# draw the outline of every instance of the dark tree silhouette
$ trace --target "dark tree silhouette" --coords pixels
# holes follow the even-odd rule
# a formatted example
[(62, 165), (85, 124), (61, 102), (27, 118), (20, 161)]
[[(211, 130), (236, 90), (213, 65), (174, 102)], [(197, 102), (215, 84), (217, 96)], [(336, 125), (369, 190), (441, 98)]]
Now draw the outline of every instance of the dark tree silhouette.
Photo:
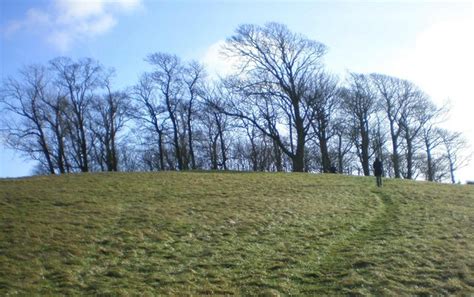
[(171, 121), (173, 137), (173, 142), (176, 160), (179, 170), (184, 170), (183, 158), (180, 145), (178, 115), (179, 110), (178, 110), (183, 90), (183, 82), (181, 76), (183, 70), (180, 59), (176, 55), (172, 55), (163, 53), (156, 53), (148, 56), (147, 61), (155, 67), (152, 77), (155, 82), (156, 83), (161, 96), (163, 97), (170, 121)]
[(208, 78), (204, 67), (195, 61), (183, 62), (175, 55), (162, 53), (151, 54), (146, 59), (153, 68), (151, 72), (144, 73), (135, 86), (125, 90), (113, 89), (110, 73), (98, 62), (88, 58), (75, 60), (65, 57), (55, 58), (47, 66), (35, 65), (24, 67), (15, 78), (8, 78), (1, 83), (0, 107), (3, 112), (0, 131), (8, 147), (21, 151), (24, 156), (39, 162), (35, 173), (58, 173), (95, 171), (193, 169), (272, 171), (335, 171), (351, 174), (370, 174), (370, 159), (376, 155), (383, 160), (388, 177), (415, 179), (422, 175), (429, 181), (455, 181), (455, 171), (467, 164), (466, 143), (460, 134), (439, 128), (446, 110), (437, 107), (421, 89), (410, 81), (382, 74), (366, 74), (348, 73), (346, 81), (340, 81), (325, 71), (321, 61), (327, 49), (323, 44), (290, 31), (285, 25), (270, 23), (263, 26), (241, 25), (225, 44), (222, 51), (235, 67), (233, 74), (217, 79)]
[(471, 155), (462, 154), (466, 149), (468, 145), (466, 140), (460, 132), (455, 132), (444, 129), (440, 129), (439, 132), (445, 151), (445, 156), (448, 162), (450, 178), (453, 185), (456, 181), (455, 176), (455, 172), (459, 169), (467, 165)]
[(329, 151), (329, 140), (334, 136), (335, 132), (333, 128), (335, 112), (340, 105), (340, 92), (336, 78), (325, 73), (321, 72), (316, 75), (308, 84), (308, 91), (305, 97), (306, 103), (310, 108), (312, 115), (311, 126), (318, 144), (321, 156), (322, 166), (323, 172), (328, 173), (330, 172), (332, 166)]
[(72, 144), (75, 154), (74, 159), (82, 172), (89, 172), (89, 149), (87, 137), (87, 117), (88, 109), (91, 103), (93, 92), (103, 84), (102, 67), (98, 62), (88, 58), (75, 62), (71, 59), (66, 57), (61, 57), (50, 61), (50, 66), (54, 73), (57, 86), (68, 99), (70, 106), (70, 113), (68, 113), (68, 120), (72, 126), (70, 130), (71, 136), (73, 140)]
[(144, 74), (140, 79), (137, 85), (132, 88), (132, 96), (135, 101), (135, 111), (134, 116), (138, 122), (143, 124), (142, 128), (146, 128), (151, 134), (156, 135), (156, 138), (152, 136), (152, 139), (157, 139), (151, 143), (158, 145), (157, 146), (158, 151), (159, 167), (160, 170), (165, 170), (165, 164), (164, 141), (166, 129), (166, 121), (168, 120), (168, 116), (166, 113), (166, 107), (161, 103), (157, 93), (157, 87), (155, 86), (150, 74)]
[(47, 116), (45, 113), (45, 101), (47, 101), (48, 85), (45, 66), (28, 66), (21, 70), (19, 79), (9, 78), (4, 83), (1, 90), (1, 102), (3, 106), (3, 111), (18, 118), (17, 121), (5, 118), (3, 124), (4, 128), (7, 132), (6, 143), (9, 147), (22, 151), (35, 160), (44, 161), (44, 165), (51, 174), (55, 174), (55, 167), (53, 161), (52, 150), (47, 128)]
[(369, 161), (370, 153), (370, 123), (371, 119), (377, 111), (376, 96), (367, 76), (360, 74), (350, 73), (348, 84), (347, 88), (342, 91), (342, 107), (351, 121), (354, 132), (354, 142), (362, 167), (363, 173), (366, 177), (370, 175), (370, 165)]
[(196, 108), (197, 104), (196, 103), (199, 97), (204, 97), (203, 90), (204, 80), (206, 75), (205, 72), (204, 67), (197, 62), (193, 61), (188, 64), (184, 69), (183, 78), (187, 91), (186, 95), (187, 99), (184, 103), (187, 133), (188, 139), (189, 152), (191, 163), (191, 169), (197, 169), (194, 150), (193, 127), (193, 120), (195, 116)]
[[(225, 110), (226, 114), (246, 119), (268, 136), (272, 138), (282, 151), (293, 160), (293, 171), (304, 171), (305, 146), (312, 119), (311, 109), (305, 104), (304, 97), (309, 82), (322, 67), (321, 60), (326, 51), (326, 47), (322, 44), (290, 31), (286, 26), (275, 23), (269, 23), (262, 27), (253, 25), (242, 25), (238, 27), (234, 36), (228, 39), (225, 46), (225, 53), (239, 62), (240, 74), (227, 81), (227, 85), (240, 95), (237, 100), (229, 103)], [(290, 134), (288, 144), (283, 138), (281, 126), (286, 126)]]

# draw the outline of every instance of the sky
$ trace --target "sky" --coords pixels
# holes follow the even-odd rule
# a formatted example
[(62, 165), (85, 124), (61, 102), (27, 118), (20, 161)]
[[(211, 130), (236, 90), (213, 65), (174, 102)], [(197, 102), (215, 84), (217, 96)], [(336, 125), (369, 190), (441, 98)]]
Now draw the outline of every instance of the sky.
[[(472, 116), (474, 109), (474, 100), (472, 91), (474, 62), (474, 3), (470, 1), (425, 1), (421, 0), (403, 1), (320, 1), (298, 0), (294, 1), (210, 0), (205, 1), (177, 0), (173, 1), (147, 0), (0, 0), (0, 79), (15, 75), (23, 65), (45, 63), (58, 56), (68, 56), (73, 58), (90, 57), (98, 60), (107, 67), (116, 68), (115, 86), (119, 88), (134, 85), (142, 73), (151, 69), (143, 59), (153, 52), (166, 52), (175, 54), (186, 60), (194, 59), (206, 64), (211, 74), (224, 74), (229, 70), (228, 63), (219, 56), (219, 46), (231, 36), (239, 24), (255, 24), (262, 25), (268, 22), (278, 22), (287, 25), (289, 29), (325, 44), (329, 50), (325, 58), (326, 68), (343, 78), (349, 71), (364, 73), (378, 72), (411, 80), (429, 94), (436, 104), (449, 103), (451, 116), (444, 125), (449, 129), (463, 132), (471, 146), (469, 152), (474, 152), (474, 123)], [(12, 177), (30, 175), (33, 163), (26, 160), (19, 154), (5, 148), (0, 142), (0, 177)], [(463, 182), (474, 179), (474, 159), (472, 163), (458, 172), (458, 179)]]

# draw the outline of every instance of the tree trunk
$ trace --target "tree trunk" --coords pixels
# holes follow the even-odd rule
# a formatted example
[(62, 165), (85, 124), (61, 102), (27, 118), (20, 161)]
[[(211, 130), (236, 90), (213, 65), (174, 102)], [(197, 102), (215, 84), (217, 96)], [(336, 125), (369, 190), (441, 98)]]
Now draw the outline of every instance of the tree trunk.
[[(50, 174), (55, 174), (54, 165), (51, 158), (51, 154), (50, 154), (46, 140), (45, 133), (44, 133), (42, 125), (41, 125), (37, 114), (36, 109), (33, 108), (34, 122), (38, 130), (39, 136), (39, 137), (38, 141), (43, 153), (46, 160), (48, 166), (48, 170)], [(34, 106), (34, 100), (32, 105)]]
[(453, 162), (451, 154), (448, 151), (448, 158), (450, 171), (450, 175), (452, 184), (455, 184), (455, 180), (454, 171), (455, 171), (454, 166), (454, 162)]
[(274, 140), (273, 144), (275, 161), (275, 165), (277, 172), (282, 172), (283, 170), (283, 166), (282, 153), (278, 145), (277, 145)]
[(252, 166), (252, 170), (255, 171), (253, 172), (258, 171), (258, 154), (256, 145), (252, 134), (252, 136), (248, 133), (249, 138), (251, 145), (250, 162), (251, 160)]
[(56, 137), (57, 145), (57, 150), (58, 168), (60, 173), (63, 174), (66, 172), (65, 165), (65, 161), (64, 142), (60, 132), (59, 125), (57, 122), (54, 128), (54, 132)]
[(89, 172), (88, 159), (87, 144), (83, 122), (82, 118), (79, 123), (80, 137), (79, 142), (80, 140), (80, 151), (81, 155), (80, 157), (82, 160), (82, 164), (81, 171), (84, 172)]
[(223, 132), (219, 133), (220, 144), (221, 148), (222, 161), (222, 165), (225, 171), (226, 169), (227, 171), (227, 157), (226, 153), (225, 144), (223, 136)]
[(343, 173), (343, 160), (342, 143), (342, 136), (340, 135), (338, 135), (338, 171), (339, 173)]
[(431, 150), (427, 144), (426, 150), (427, 156), (427, 180), (430, 181), (434, 181), (434, 175), (432, 161)]
[(191, 162), (191, 169), (195, 170), (196, 168), (196, 164), (195, 160), (193, 143), (192, 126), (191, 116), (192, 114), (192, 100), (189, 104), (187, 119), (188, 138), (189, 146), (189, 151)]
[(363, 121), (361, 121), (361, 157), (363, 172), (365, 176), (370, 176), (369, 154), (369, 147), (370, 143), (369, 136), (369, 132), (367, 128), (367, 123)]
[(227, 163), (227, 158), (225, 148), (225, 144), (224, 140), (223, 133), (222, 125), (217, 113), (214, 114), (214, 115), (216, 122), (220, 144), (222, 160), (222, 165), (225, 171), (226, 169), (227, 171), (227, 166), (226, 161)]
[(110, 155), (111, 170), (116, 172), (117, 170), (118, 172), (118, 161), (117, 157), (115, 140), (116, 136), (115, 123), (114, 118), (115, 120), (115, 112), (117, 109), (112, 98), (110, 98), (110, 115), (109, 113), (111, 127), (110, 128), (110, 149), (111, 157)]
[(295, 119), (294, 119), (297, 137), (297, 141), (296, 152), (292, 157), (293, 167), (293, 172), (304, 172), (305, 168), (305, 164), (304, 160), (305, 154), (305, 133), (303, 119), (301, 118), (299, 106), (299, 100), (293, 100), (293, 104), (294, 114)]
[(391, 117), (389, 112), (390, 130), (392, 142), (392, 160), (395, 178), (399, 178), (401, 177), (400, 170), (400, 164), (398, 148), (398, 136), (395, 132), (394, 124), (393, 120), (390, 119)]
[(407, 139), (407, 179), (413, 179), (413, 145), (411, 139)]
[(217, 147), (217, 143), (218, 135), (217, 133), (215, 137), (211, 137), (210, 155), (211, 159), (211, 169), (214, 170), (218, 170), (218, 162)]
[(164, 156), (163, 147), (163, 138), (161, 130), (159, 133), (158, 131), (158, 144), (159, 156), (160, 166), (160, 170), (163, 171), (165, 170)]
[(324, 173), (329, 173), (331, 170), (331, 161), (329, 157), (329, 155), (326, 137), (322, 136), (324, 137), (319, 137), (319, 144), (321, 156), (321, 159)]
[[(42, 146), (43, 153), (47, 162), (49, 174), (55, 174), (54, 167), (52, 160), (51, 161), (51, 156), (48, 149), (44, 139), (44, 136), (42, 135), (40, 141), (39, 140), (41, 148)], [(42, 132), (40, 133), (43, 134)]]
[[(171, 108), (168, 101), (168, 109), (170, 117), (173, 127), (173, 136), (175, 151), (175, 156), (177, 160), (178, 164), (178, 170), (183, 170), (183, 161), (181, 156), (181, 152), (179, 142), (178, 129), (177, 125), (177, 121)], [(169, 100), (170, 99), (166, 100), (169, 101)]]

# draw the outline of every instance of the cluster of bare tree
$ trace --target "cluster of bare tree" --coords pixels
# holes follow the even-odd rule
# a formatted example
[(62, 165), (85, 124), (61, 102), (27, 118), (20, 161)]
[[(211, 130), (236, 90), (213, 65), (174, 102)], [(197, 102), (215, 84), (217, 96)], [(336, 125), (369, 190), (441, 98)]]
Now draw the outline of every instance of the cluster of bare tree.
[(143, 74), (135, 86), (121, 90), (114, 90), (112, 83), (114, 73), (92, 59), (72, 60), (68, 58), (57, 58), (46, 64), (24, 67), (16, 78), (10, 78), (2, 83), (0, 102), (5, 113), (2, 129), (8, 146), (25, 153), (28, 157), (39, 161), (39, 172), (57, 173), (98, 171), (179, 170), (199, 169), (271, 171), (315, 171), (370, 175), (370, 161), (376, 155), (383, 159), (387, 176), (411, 179), (422, 177), (430, 181), (455, 180), (454, 172), (467, 161), (462, 154), (466, 144), (461, 135), (438, 127), (447, 111), (434, 105), (425, 93), (409, 81), (385, 75), (349, 73), (345, 82), (325, 71), (322, 59), (326, 51), (325, 45), (289, 31), (285, 25), (270, 23), (264, 26), (242, 25), (226, 43), (223, 52), (236, 66), (235, 74), (216, 80), (208, 77), (203, 66), (196, 62), (184, 62), (174, 55), (159, 53), (149, 55), (146, 60), (154, 70)]
[(33, 65), (23, 68), (17, 78), (10, 78), (3, 82), (0, 101), (6, 114), (1, 128), (6, 132), (6, 145), (23, 152), (32, 159), (40, 161), (41, 171), (46, 171), (53, 174), (79, 171), (83, 172), (105, 170), (113, 171), (118, 169), (118, 135), (124, 127), (130, 115), (127, 106), (129, 97), (125, 92), (112, 91), (111, 82), (113, 71), (107, 71), (97, 62), (91, 59), (76, 61), (64, 57), (51, 60), (47, 66)]

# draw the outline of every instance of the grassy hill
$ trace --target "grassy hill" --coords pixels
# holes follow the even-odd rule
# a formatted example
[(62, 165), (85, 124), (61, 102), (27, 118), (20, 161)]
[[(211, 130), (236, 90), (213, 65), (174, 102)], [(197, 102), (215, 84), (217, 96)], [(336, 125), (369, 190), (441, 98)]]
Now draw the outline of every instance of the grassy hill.
[(243, 173), (166, 173), (87, 174), (0, 180), (0, 295), (128, 295), (268, 295), (348, 295), (352, 294), (396, 296), (403, 295), (474, 295), (474, 187), (387, 179), (383, 188), (376, 188), (374, 178), (334, 175)]

